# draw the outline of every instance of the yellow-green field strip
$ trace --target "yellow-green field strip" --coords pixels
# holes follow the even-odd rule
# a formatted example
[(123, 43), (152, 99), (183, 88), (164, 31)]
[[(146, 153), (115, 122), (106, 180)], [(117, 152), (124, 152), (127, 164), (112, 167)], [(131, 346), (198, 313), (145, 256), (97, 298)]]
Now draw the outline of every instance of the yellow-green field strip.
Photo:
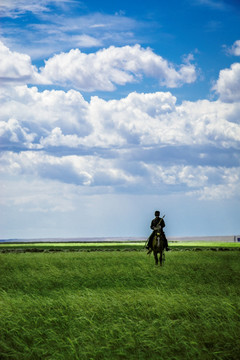
[(73, 242), (75, 243), (67, 242), (42, 242), (40, 243), (8, 243), (0, 244), (0, 247), (20, 247), (29, 246), (33, 247), (46, 246), (55, 246), (66, 247), (64, 246), (71, 247), (87, 247), (91, 246), (96, 247), (117, 246), (144, 246), (145, 242)]
[(240, 243), (236, 242), (192, 242), (188, 241), (190, 242), (181, 242), (173, 243), (169, 242), (169, 246), (172, 247), (181, 247), (179, 246), (188, 247), (233, 247), (240, 248)]
[[(66, 247), (97, 247), (95, 248), (104, 247), (134, 247), (144, 247), (145, 241), (140, 242), (56, 242), (22, 243), (1, 243), (0, 248), (8, 247)], [(188, 241), (186, 242), (172, 242), (174, 243), (169, 242), (169, 246), (172, 248), (181, 247), (221, 247), (236, 248), (240, 248), (240, 242), (203, 242), (205, 241), (197, 242), (192, 242)]]

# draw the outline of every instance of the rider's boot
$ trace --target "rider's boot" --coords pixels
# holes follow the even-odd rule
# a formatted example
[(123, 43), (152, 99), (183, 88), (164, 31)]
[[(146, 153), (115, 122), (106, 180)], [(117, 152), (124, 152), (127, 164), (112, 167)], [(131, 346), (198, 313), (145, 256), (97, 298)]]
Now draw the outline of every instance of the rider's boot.
[(165, 247), (166, 251), (170, 251), (170, 248), (168, 246), (168, 242), (166, 238), (165, 239)]
[(148, 242), (146, 246), (146, 249), (150, 250), (152, 247), (152, 239), (151, 235), (148, 239)]
[(151, 237), (150, 237), (147, 244), (146, 249), (148, 249), (147, 255), (148, 253), (149, 255), (152, 251), (152, 241)]

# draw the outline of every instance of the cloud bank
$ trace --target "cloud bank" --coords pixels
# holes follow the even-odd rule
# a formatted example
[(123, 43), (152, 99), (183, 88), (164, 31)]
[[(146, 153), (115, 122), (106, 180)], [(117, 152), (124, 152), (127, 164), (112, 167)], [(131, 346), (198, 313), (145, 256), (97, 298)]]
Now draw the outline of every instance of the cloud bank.
[(95, 192), (126, 192), (137, 191), (151, 194), (157, 191), (163, 194), (168, 192), (185, 193), (190, 196), (194, 194), (201, 199), (220, 198), (229, 198), (239, 195), (238, 186), (240, 178), (239, 155), (240, 141), (239, 102), (225, 103), (219, 100), (213, 101), (184, 102), (180, 105), (176, 105), (176, 98), (169, 92), (161, 92), (149, 94), (130, 93), (125, 99), (106, 101), (96, 96), (87, 102), (78, 91), (71, 90), (67, 92), (54, 90), (39, 92), (35, 87), (19, 86), (1, 92), (1, 106), (4, 110), (1, 114), (0, 131), (2, 152), (0, 161), (2, 173), (11, 176), (29, 176), (87, 188), (95, 188)]
[(78, 49), (72, 50), (68, 53), (64, 53), (57, 55), (46, 61), (45, 66), (41, 72), (43, 76), (55, 84), (65, 85), (72, 85), (79, 90), (90, 91), (100, 90), (111, 91), (115, 90), (115, 85), (123, 85), (137, 81), (144, 75), (148, 77), (152, 77), (156, 79), (160, 85), (170, 87), (178, 87), (186, 83), (193, 83), (196, 79), (196, 73), (195, 66), (188, 63), (181, 65), (177, 70), (170, 64), (160, 56), (155, 54), (149, 49), (143, 49), (138, 45), (133, 46), (126, 46), (119, 48), (112, 46), (107, 49), (99, 50), (98, 52), (90, 54), (84, 54)]
[(119, 47), (112, 46), (94, 53), (88, 54), (83, 53), (78, 49), (56, 55), (44, 62), (45, 66), (39, 69), (32, 65), (30, 56), (11, 51), (0, 41), (1, 69), (0, 77), (4, 83), (10, 83), (15, 82), (33, 84), (48, 84), (65, 86), (85, 91), (114, 91), (117, 85), (124, 85), (135, 82), (140, 81), (143, 76), (154, 78), (162, 86), (166, 86), (172, 88), (181, 86), (185, 83), (193, 83), (196, 79), (196, 71), (195, 66), (189, 63), (189, 61), (175, 69), (174, 66), (160, 56), (155, 54), (152, 50), (141, 48), (139, 45)]
[(176, 106), (176, 98), (170, 92), (142, 93), (130, 93), (126, 98), (106, 101), (94, 95), (88, 103), (78, 91), (72, 90), (65, 92), (56, 90), (39, 92), (36, 87), (17, 86), (2, 90), (1, 97), (1, 106), (3, 110), (1, 114), (1, 132), (4, 142), (7, 146), (16, 144), (32, 149), (44, 149), (50, 147), (89, 148), (121, 148), (139, 145), (143, 147), (160, 146), (202, 146), (211, 145), (220, 148), (232, 148), (239, 149), (240, 134), (239, 123), (239, 102), (226, 103), (220, 100), (213, 101), (203, 100), (195, 102), (185, 102)]
[[(194, 81), (196, 77), (195, 67), (188, 63), (181, 65), (176, 69), (165, 60), (148, 49), (144, 49), (139, 46), (112, 47), (90, 54), (85, 54), (77, 50), (59, 54), (47, 60), (43, 68), (37, 69), (32, 64), (29, 56), (11, 51), (1, 43), (2, 76), (5, 80), (0, 88), (0, 128), (1, 150), (0, 164), (2, 176), (10, 178), (32, 179), (29, 186), (34, 191), (37, 181), (42, 184), (44, 180), (50, 189), (55, 183), (57, 188), (62, 184), (66, 192), (63, 201), (66, 211), (72, 208), (72, 197), (83, 189), (88, 194), (94, 189), (94, 194), (124, 193), (149, 194), (182, 194), (204, 200), (217, 199), (229, 199), (239, 197), (240, 165), (239, 155), (240, 145), (240, 90), (239, 85), (240, 63), (235, 63), (229, 68), (221, 71), (213, 89), (219, 95), (216, 100), (183, 101), (180, 105), (170, 91), (149, 93), (130, 92), (128, 96), (115, 100), (105, 100), (98, 96), (92, 96), (88, 102), (77, 89), (112, 91), (116, 86), (138, 81), (143, 76), (154, 77), (160, 83), (170, 88)], [(37, 87), (17, 84), (35, 82), (74, 86), (76, 90), (48, 90), (40, 91)], [(54, 207), (52, 196), (44, 198), (45, 204), (38, 199), (35, 211), (46, 211), (46, 202), (53, 211), (61, 207), (61, 202)], [(13, 199), (13, 203), (31, 202), (31, 195), (23, 200), (21, 196)]]

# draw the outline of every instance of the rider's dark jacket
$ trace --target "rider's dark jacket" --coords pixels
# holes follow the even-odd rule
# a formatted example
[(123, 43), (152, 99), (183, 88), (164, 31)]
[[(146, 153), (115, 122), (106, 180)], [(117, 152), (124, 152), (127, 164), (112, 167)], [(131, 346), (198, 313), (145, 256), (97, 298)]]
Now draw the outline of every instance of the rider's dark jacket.
[(154, 229), (158, 224), (161, 220), (161, 228), (164, 228), (165, 226), (165, 224), (164, 219), (159, 217), (160, 218), (156, 218), (152, 220), (150, 228), (153, 230), (154, 230)]

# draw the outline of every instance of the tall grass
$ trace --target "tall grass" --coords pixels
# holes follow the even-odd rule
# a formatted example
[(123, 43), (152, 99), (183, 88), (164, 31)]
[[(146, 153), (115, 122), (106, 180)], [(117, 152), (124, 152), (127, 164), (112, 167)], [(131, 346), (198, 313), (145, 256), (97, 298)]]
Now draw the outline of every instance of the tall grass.
[(21, 360), (36, 359), (66, 360), (79, 359), (83, 360), (142, 359), (168, 360), (173, 359), (223, 359), (230, 360), (239, 359), (240, 347), (239, 339), (240, 311), (239, 296), (240, 272), (239, 251), (217, 252), (204, 251), (198, 252), (167, 252), (165, 266), (161, 268), (154, 265), (153, 257), (147, 257), (145, 252), (114, 252), (40, 253), (0, 254), (1, 291), (0, 314), (0, 358)]

